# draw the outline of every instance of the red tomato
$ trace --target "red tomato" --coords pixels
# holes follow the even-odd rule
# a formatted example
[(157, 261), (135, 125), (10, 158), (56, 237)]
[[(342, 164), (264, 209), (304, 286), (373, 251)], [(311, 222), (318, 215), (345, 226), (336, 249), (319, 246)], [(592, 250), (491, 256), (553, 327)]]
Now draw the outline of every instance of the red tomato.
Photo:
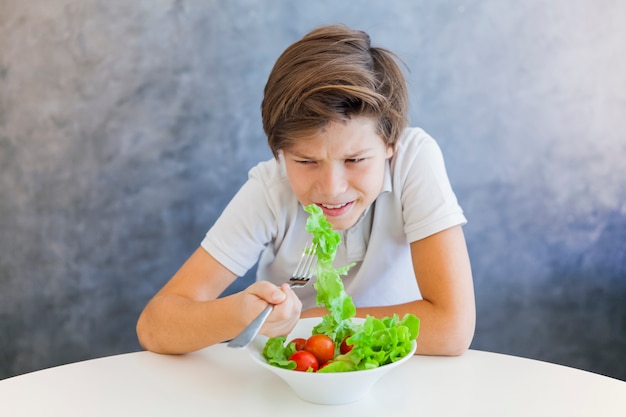
[(307, 371), (310, 367), (314, 371), (318, 371), (319, 365), (317, 358), (311, 353), (303, 350), (301, 351), (297, 351), (290, 356), (289, 360), (292, 360), (296, 362), (296, 371)]
[(347, 342), (346, 342), (349, 336), (345, 338), (344, 339), (340, 346), (340, 352), (341, 354), (345, 354), (351, 351), (353, 347), (353, 345), (348, 345)]
[(334, 358), (335, 348), (334, 343), (332, 339), (326, 335), (322, 334), (315, 334), (308, 338), (304, 346), (304, 350), (313, 354), (318, 360), (319, 364), (323, 364), (330, 360)]
[(300, 351), (304, 349), (304, 346), (306, 342), (306, 339), (302, 338), (295, 338), (289, 343), (295, 343), (295, 347), (296, 351)]

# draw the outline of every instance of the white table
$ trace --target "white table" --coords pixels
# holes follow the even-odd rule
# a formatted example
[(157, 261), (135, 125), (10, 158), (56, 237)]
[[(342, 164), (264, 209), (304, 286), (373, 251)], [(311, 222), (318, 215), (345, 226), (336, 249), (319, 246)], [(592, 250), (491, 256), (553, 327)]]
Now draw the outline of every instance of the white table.
[(369, 397), (356, 403), (337, 406), (316, 405), (300, 400), (282, 380), (272, 373), (255, 365), (246, 351), (230, 349), (220, 344), (189, 355), (167, 356), (144, 352), (125, 354), (71, 364), (18, 376), (0, 381), (0, 415), (9, 417), (30, 416), (91, 417), (152, 416), (184, 417), (197, 416), (334, 416), (496, 416), (500, 417), (523, 416), (591, 416), (595, 417), (626, 416), (626, 382), (562, 366), (510, 356), (471, 350), (461, 357), (433, 357), (415, 356), (405, 364), (382, 378), (374, 387)]

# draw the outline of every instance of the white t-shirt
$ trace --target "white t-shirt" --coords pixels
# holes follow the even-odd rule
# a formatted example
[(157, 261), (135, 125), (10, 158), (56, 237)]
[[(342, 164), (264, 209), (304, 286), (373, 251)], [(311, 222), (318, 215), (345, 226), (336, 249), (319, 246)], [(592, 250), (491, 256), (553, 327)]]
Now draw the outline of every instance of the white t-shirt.
[[(340, 231), (342, 240), (334, 262), (336, 268), (355, 262), (348, 275), (343, 277), (344, 287), (358, 307), (391, 305), (421, 299), (413, 269), (409, 244), (451, 227), (467, 223), (450, 184), (440, 148), (430, 136), (420, 128), (408, 128), (398, 142), (394, 155), (388, 162), (382, 191), (358, 222), (348, 230)], [(283, 161), (273, 159), (260, 163), (250, 170), (248, 180), (229, 203), (220, 217), (207, 233), (201, 244), (216, 260), (238, 276), (243, 276), (258, 260), (257, 280), (267, 280), (279, 285), (287, 280), (296, 267), (302, 250), (312, 237), (304, 228), (308, 216), (290, 188)], [(304, 309), (316, 306), (314, 287), (310, 284), (296, 290)]]

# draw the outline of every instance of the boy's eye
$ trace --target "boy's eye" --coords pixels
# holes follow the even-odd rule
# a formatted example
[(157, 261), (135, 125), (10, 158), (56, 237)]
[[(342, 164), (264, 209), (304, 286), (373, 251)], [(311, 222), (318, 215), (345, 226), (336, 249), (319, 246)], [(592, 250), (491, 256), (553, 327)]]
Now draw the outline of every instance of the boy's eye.
[(312, 164), (316, 161), (310, 160), (295, 160), (296, 163), (304, 165), (311, 164)]
[(357, 163), (361, 162), (366, 158), (349, 158), (351, 159), (346, 159), (346, 162), (351, 163)]

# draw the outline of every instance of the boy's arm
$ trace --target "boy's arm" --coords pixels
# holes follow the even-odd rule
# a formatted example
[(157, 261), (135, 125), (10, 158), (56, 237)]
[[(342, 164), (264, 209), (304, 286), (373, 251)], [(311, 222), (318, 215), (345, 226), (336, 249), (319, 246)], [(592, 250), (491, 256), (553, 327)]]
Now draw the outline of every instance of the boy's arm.
[(301, 308), (300, 300), (287, 285), (279, 287), (265, 281), (252, 284), (244, 291), (222, 298), (217, 298), (237, 276), (223, 266), (202, 248), (198, 248), (169, 281), (148, 303), (139, 317), (137, 325), (137, 333), (140, 344), (148, 350), (160, 353), (178, 354), (190, 352), (233, 338), (266, 307), (269, 301), (277, 305), (260, 332), (269, 336), (288, 332), (296, 324)]

